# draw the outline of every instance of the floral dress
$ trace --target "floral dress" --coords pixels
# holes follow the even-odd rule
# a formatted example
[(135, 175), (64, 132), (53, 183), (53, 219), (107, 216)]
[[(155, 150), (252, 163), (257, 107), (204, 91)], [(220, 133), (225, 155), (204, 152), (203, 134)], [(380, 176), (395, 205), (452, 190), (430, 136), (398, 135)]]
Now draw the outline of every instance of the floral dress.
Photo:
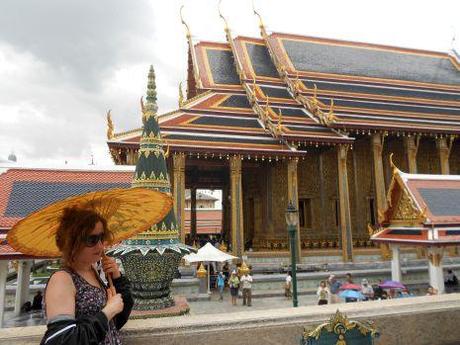
[[(65, 268), (64, 270), (71, 275), (76, 290), (75, 303), (75, 318), (77, 319), (84, 316), (94, 315), (102, 310), (106, 304), (107, 297), (105, 288), (93, 286), (77, 273)], [(121, 338), (119, 331), (116, 328), (112, 319), (109, 323), (109, 328), (105, 340), (99, 344), (102, 345), (122, 345)], [(99, 280), (99, 276), (96, 274), (101, 285), (104, 286), (103, 282)]]

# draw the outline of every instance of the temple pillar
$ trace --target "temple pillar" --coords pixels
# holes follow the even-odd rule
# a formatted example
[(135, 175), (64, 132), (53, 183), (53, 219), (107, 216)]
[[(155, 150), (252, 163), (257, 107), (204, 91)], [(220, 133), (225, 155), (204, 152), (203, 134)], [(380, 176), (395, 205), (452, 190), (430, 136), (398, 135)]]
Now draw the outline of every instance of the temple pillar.
[(196, 204), (196, 194), (197, 188), (194, 186), (190, 188), (191, 194), (191, 199), (190, 220), (190, 239), (192, 245), (196, 239), (197, 235), (197, 225)]
[(405, 136), (404, 139), (404, 144), (406, 152), (409, 170), (409, 173), (414, 174), (418, 173), (417, 172), (417, 162), (416, 158), (419, 145), (419, 143), (420, 137), (412, 136)]
[(8, 260), (0, 260), (0, 328), (2, 328), (3, 327), (4, 315), (6, 304), (5, 306), (6, 298), (6, 288), (8, 269)]
[(431, 286), (437, 289), (439, 294), (445, 293), (444, 279), (443, 270), (442, 264), (443, 252), (444, 251), (442, 247), (428, 247), (427, 252), (429, 271), (429, 281)]
[(19, 316), (21, 312), (21, 308), (24, 303), (28, 300), (29, 294), (30, 279), (30, 275), (32, 264), (32, 262), (27, 260), (20, 260), (18, 266), (17, 283), (17, 287), (15, 299), (14, 315)]
[(342, 252), (342, 257), (344, 262), (351, 261), (353, 260), (353, 247), (352, 240), (351, 219), (350, 212), (349, 193), (347, 167), (347, 156), (349, 145), (340, 145), (337, 147), (338, 167), (338, 187), (339, 197), (340, 225)]
[[(418, 136), (404, 136), (404, 144), (406, 152), (407, 160), (409, 169), (409, 173), (413, 174), (417, 174), (417, 161), (416, 159), (419, 145), (420, 137)], [(417, 258), (419, 259), (425, 256), (423, 248), (417, 246), (416, 248)]]
[(437, 145), (438, 150), (440, 159), (441, 173), (446, 175), (450, 174), (449, 158), (451, 149), (448, 144), (446, 138), (438, 138), (436, 143)]
[(324, 155), (321, 151), (318, 155), (318, 172), (319, 182), (320, 204), (320, 223), (321, 233), (325, 234), (327, 229), (326, 222), (326, 217), (325, 210), (327, 209), (326, 202), (325, 184), (324, 173), (323, 174), (324, 168)]
[(401, 268), (400, 259), (400, 247), (397, 245), (390, 245), (390, 246), (392, 253), (391, 269), (392, 279), (393, 281), (397, 281), (401, 282), (402, 278)]
[[(383, 212), (386, 207), (386, 193), (384, 173), (383, 164), (383, 160), (382, 156), (384, 140), (384, 134), (376, 133), (372, 136), (371, 143), (373, 158), (373, 169), (375, 198), (377, 211), (377, 218), (379, 223), (381, 221), (380, 216)], [(382, 259), (386, 260), (390, 259), (389, 252), (388, 244), (382, 243), (380, 247)]]
[[(298, 158), (293, 158), (288, 161), (287, 165), (288, 185), (288, 204), (291, 200), (296, 209), (299, 210), (298, 191), (298, 180), (297, 176)], [(297, 239), (296, 244), (297, 246), (296, 251), (297, 253), (296, 258), (296, 262), (299, 263), (301, 262), (301, 244), (300, 229), (300, 225), (298, 221), (296, 232), (297, 232)]]
[(242, 166), (241, 156), (236, 155), (231, 157), (230, 158), (231, 201), (231, 220), (232, 242), (232, 251), (233, 255), (240, 257), (244, 254), (244, 239), (243, 206), (242, 183), (242, 173), (241, 164)]
[(174, 211), (177, 219), (177, 223), (179, 227), (180, 235), (180, 241), (185, 244), (185, 234), (186, 236), (185, 227), (185, 155), (181, 153), (173, 155), (173, 184), (174, 188), (173, 192), (174, 198)]

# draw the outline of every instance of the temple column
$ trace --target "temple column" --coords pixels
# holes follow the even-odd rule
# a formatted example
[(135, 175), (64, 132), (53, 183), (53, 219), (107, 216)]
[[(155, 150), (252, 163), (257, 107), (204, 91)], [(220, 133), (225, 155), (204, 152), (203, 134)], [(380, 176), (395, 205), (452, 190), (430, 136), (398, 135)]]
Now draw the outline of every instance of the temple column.
[(173, 182), (174, 188), (173, 192), (174, 198), (174, 211), (177, 219), (177, 223), (179, 227), (180, 235), (180, 242), (185, 243), (185, 182), (185, 155), (181, 153), (173, 155)]
[(446, 138), (438, 138), (436, 143), (437, 145), (438, 150), (440, 159), (441, 173), (441, 174), (450, 175), (449, 159), (451, 147), (450, 148), (448, 144)]
[(14, 315), (19, 316), (21, 312), (21, 308), (23, 304), (27, 301), (29, 296), (30, 276), (32, 262), (27, 260), (20, 260), (18, 266), (17, 283), (17, 287), (15, 299)]
[[(377, 209), (377, 217), (379, 223), (380, 221), (380, 214), (383, 214), (383, 212), (386, 207), (386, 193), (382, 153), (383, 153), (384, 135), (379, 133), (377, 133), (372, 136), (371, 142), (373, 158), (374, 185), (376, 205)], [(383, 260), (390, 259), (388, 244), (382, 243), (384, 244), (380, 244), (381, 255)]]
[(429, 280), (432, 287), (437, 289), (439, 294), (445, 293), (444, 279), (442, 263), (443, 253), (443, 247), (428, 247), (427, 253), (429, 270)]
[(340, 220), (340, 226), (342, 250), (343, 261), (345, 262), (353, 260), (353, 252), (352, 237), (351, 222), (349, 198), (349, 193), (347, 169), (347, 156), (349, 145), (340, 145), (337, 147), (338, 161), (338, 186), (339, 198)]
[(197, 225), (196, 204), (196, 192), (197, 190), (195, 186), (192, 186), (190, 192), (191, 190), (191, 199), (190, 220), (190, 239), (192, 245), (195, 241), (197, 236)]
[(391, 270), (392, 276), (392, 280), (401, 282), (402, 278), (401, 268), (400, 261), (400, 247), (397, 245), (390, 245), (390, 246), (392, 253)]
[[(288, 161), (287, 165), (288, 185), (288, 204), (291, 200), (297, 211), (299, 207), (298, 194), (298, 180), (297, 176), (298, 158), (293, 158)], [(297, 254), (296, 258), (296, 262), (299, 263), (301, 262), (301, 256), (302, 258), (301, 248), (300, 225), (298, 221), (297, 226), (297, 239), (296, 243), (297, 247), (296, 250)]]
[(3, 326), (5, 308), (6, 296), (6, 288), (8, 269), (8, 260), (0, 260), (0, 328), (4, 327)]
[(241, 156), (236, 155), (231, 157), (230, 158), (231, 201), (231, 220), (232, 242), (232, 249), (233, 255), (240, 257), (244, 254), (244, 234), (243, 211), (242, 179), (241, 164), (242, 166)]
[(320, 223), (321, 233), (326, 234), (326, 217), (325, 210), (327, 209), (326, 204), (325, 182), (324, 175), (323, 170), (324, 172), (324, 159), (323, 152), (318, 153), (318, 171), (319, 183), (320, 205)]

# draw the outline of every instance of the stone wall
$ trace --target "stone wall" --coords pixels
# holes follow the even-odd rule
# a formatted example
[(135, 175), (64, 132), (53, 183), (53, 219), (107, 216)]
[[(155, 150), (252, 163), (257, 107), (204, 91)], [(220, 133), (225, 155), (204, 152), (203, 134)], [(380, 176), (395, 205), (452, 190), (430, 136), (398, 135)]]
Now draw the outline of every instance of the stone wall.
[[(427, 296), (392, 300), (342, 304), (338, 305), (312, 306), (208, 315), (183, 316), (159, 319), (132, 320), (123, 328), (124, 345), (158, 344), (167, 345), (207, 345), (211, 344), (228, 345), (238, 344), (251, 345), (265, 345), (269, 344), (298, 345), (304, 328), (311, 329), (330, 318), (338, 308), (352, 320), (372, 320), (382, 336), (376, 341), (376, 345), (399, 345), (404, 344), (433, 345), (460, 344), (460, 299), (458, 293), (449, 295)], [(0, 329), (0, 344), (21, 345), (38, 344), (45, 330), (43, 326)]]

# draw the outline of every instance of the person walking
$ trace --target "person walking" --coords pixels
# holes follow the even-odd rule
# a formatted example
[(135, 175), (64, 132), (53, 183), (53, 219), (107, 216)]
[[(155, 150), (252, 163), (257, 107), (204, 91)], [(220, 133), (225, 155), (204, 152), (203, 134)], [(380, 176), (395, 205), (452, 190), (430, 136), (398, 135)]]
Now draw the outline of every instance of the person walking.
[(243, 305), (248, 305), (249, 308), (252, 304), (252, 283), (253, 279), (251, 275), (247, 272), (241, 277), (240, 281), (242, 286), (243, 300)]
[(330, 298), (330, 291), (328, 287), (327, 286), (326, 281), (321, 281), (317, 291), (318, 301), (318, 305), (321, 305), (328, 304), (328, 302)]
[(289, 299), (290, 298), (292, 297), (291, 289), (292, 281), (292, 274), (289, 270), (285, 279), (285, 297)]
[(234, 305), (238, 304), (236, 302), (238, 295), (238, 293), (240, 282), (235, 270), (233, 270), (229, 279), (229, 284), (231, 296), (232, 305), (236, 306)]
[(330, 298), (331, 304), (338, 303), (339, 303), (340, 300), (338, 296), (339, 291), (341, 286), (341, 282), (336, 279), (335, 275), (330, 275), (327, 281), (329, 286), (330, 294)]
[(219, 272), (217, 278), (217, 285), (219, 293), (220, 298), (218, 299), (221, 301), (223, 301), (223, 293), (225, 285), (225, 278), (222, 272)]
[(365, 298), (364, 301), (373, 300), (374, 298), (374, 291), (371, 285), (369, 285), (368, 280), (364, 278), (361, 282), (361, 291)]

